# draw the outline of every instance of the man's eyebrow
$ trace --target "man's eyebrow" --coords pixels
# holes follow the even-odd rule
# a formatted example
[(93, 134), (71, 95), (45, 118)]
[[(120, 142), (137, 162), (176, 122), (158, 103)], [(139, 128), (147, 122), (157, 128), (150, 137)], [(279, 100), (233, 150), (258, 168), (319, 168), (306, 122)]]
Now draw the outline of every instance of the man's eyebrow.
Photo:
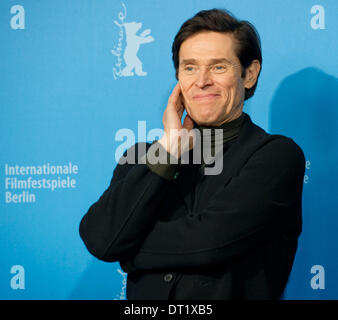
[[(232, 62), (225, 58), (216, 58), (208, 60), (209, 64), (225, 63), (232, 64), (230, 63)], [(198, 60), (194, 59), (183, 59), (181, 63), (180, 61), (180, 65), (194, 64), (198, 64), (199, 63)]]

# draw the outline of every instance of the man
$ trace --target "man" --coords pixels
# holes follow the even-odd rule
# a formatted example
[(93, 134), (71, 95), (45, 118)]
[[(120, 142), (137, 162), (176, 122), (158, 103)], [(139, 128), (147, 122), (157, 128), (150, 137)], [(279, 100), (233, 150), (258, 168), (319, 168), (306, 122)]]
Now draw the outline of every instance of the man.
[[(124, 271), (128, 273), (127, 288), (127, 299), (277, 299), (281, 297), (291, 270), (301, 228), (301, 197), (305, 163), (303, 152), (291, 139), (278, 135), (271, 135), (252, 123), (249, 116), (243, 112), (244, 101), (254, 94), (261, 68), (262, 61), (259, 38), (252, 25), (244, 21), (238, 21), (226, 11), (214, 9), (200, 12), (183, 24), (173, 42), (173, 57), (178, 83), (171, 94), (163, 118), (164, 136), (142, 151), (141, 143), (131, 148), (138, 155), (142, 154), (145, 163), (119, 163), (114, 172), (110, 185), (97, 202), (92, 205), (80, 223), (80, 234), (88, 249), (94, 256), (105, 261), (119, 261)], [(222, 171), (218, 174), (205, 174), (205, 169), (211, 165), (205, 161), (201, 163), (154, 163), (148, 156), (152, 146), (165, 153), (169, 159), (179, 159), (199, 146), (189, 139), (185, 141), (176, 133), (183, 129), (187, 131), (198, 130), (203, 138), (209, 135), (211, 152), (222, 159)], [(187, 113), (182, 124), (184, 108)], [(202, 149), (209, 144), (202, 142)], [(222, 154), (217, 151), (222, 145)]]

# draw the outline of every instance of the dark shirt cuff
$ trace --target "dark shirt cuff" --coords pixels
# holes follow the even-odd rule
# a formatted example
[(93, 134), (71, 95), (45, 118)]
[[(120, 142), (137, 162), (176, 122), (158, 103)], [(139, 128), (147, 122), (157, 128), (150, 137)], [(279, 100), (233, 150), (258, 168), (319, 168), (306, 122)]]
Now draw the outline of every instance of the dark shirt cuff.
[[(156, 141), (154, 141), (151, 146), (147, 153), (146, 157), (145, 162), (147, 166), (151, 171), (165, 179), (169, 180), (173, 180), (177, 178), (178, 174), (178, 160), (165, 150), (161, 144)], [(159, 161), (150, 161), (152, 156), (154, 160), (153, 154), (155, 154), (155, 159)], [(151, 148), (155, 148), (152, 151)]]

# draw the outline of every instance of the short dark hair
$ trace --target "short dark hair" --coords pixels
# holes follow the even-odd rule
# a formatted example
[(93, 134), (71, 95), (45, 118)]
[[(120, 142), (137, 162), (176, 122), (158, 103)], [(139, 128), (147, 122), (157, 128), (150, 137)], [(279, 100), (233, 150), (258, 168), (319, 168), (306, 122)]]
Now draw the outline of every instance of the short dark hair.
[[(235, 52), (242, 66), (242, 77), (244, 77), (246, 69), (251, 64), (253, 60), (257, 59), (262, 66), (262, 59), (260, 38), (258, 33), (254, 26), (249, 21), (241, 21), (235, 18), (229, 11), (221, 9), (212, 9), (210, 10), (203, 10), (199, 12), (194, 16), (185, 22), (183, 24), (175, 37), (172, 47), (172, 56), (176, 73), (176, 77), (178, 80), (179, 56), (179, 51), (182, 43), (191, 36), (204, 31), (211, 31), (225, 33), (229, 33), (233, 35), (237, 42), (237, 46), (235, 46)], [(253, 96), (256, 88), (260, 71), (255, 84), (251, 89), (245, 89), (245, 100), (246, 100)]]

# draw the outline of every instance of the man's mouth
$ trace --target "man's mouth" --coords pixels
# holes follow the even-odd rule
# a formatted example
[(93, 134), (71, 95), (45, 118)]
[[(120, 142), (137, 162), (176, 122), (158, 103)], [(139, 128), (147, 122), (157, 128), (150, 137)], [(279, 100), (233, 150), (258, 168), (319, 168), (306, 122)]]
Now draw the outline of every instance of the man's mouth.
[(198, 101), (204, 102), (209, 101), (211, 101), (215, 99), (219, 96), (218, 94), (208, 93), (209, 94), (205, 93), (207, 94), (197, 94), (193, 96), (193, 100)]

